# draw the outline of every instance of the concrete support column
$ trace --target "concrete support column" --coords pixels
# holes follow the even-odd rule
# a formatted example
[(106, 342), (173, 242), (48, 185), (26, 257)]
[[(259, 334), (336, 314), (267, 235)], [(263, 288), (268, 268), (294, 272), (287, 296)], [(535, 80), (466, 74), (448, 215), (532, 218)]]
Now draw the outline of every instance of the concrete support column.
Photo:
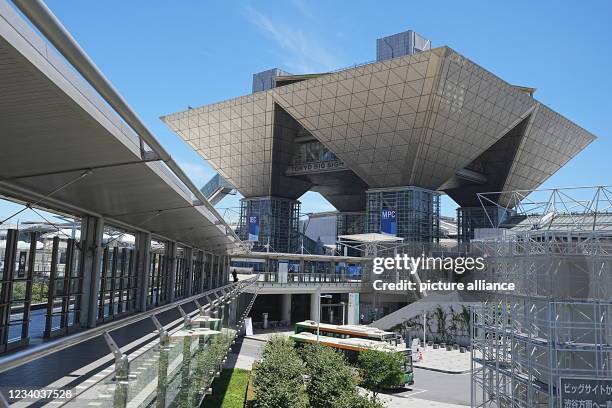
[(194, 270), (193, 265), (193, 248), (185, 248), (184, 257), (185, 255), (185, 268), (186, 278), (185, 276), (186, 282), (186, 292), (185, 297), (189, 297), (192, 295), (193, 291)]
[(166, 250), (168, 273), (168, 282), (166, 290), (167, 295), (166, 297), (171, 304), (175, 299), (175, 289), (177, 269), (177, 247), (176, 242), (172, 241), (168, 241), (166, 244)]
[(281, 315), (281, 320), (283, 321), (287, 321), (287, 322), (291, 321), (291, 307), (292, 295), (290, 294), (282, 294)]
[(312, 294), (311, 293), (310, 314), (310, 320), (317, 321), (319, 321), (319, 314), (320, 310), (321, 302), (320, 292), (318, 291)]
[(151, 260), (150, 262), (151, 242), (151, 233), (139, 232), (136, 236), (137, 266), (137, 283), (138, 287), (137, 298), (137, 310), (142, 312), (147, 310), (147, 300), (150, 276)]
[(87, 216), (82, 219), (81, 230), (81, 248), (84, 252), (83, 269), (83, 293), (81, 301), (81, 326), (91, 328), (96, 326), (98, 297), (100, 287), (102, 243), (104, 228), (104, 220), (101, 218)]
[(349, 293), (349, 296), (347, 310), (347, 324), (351, 325), (352, 324), (360, 324), (360, 297), (359, 293)]

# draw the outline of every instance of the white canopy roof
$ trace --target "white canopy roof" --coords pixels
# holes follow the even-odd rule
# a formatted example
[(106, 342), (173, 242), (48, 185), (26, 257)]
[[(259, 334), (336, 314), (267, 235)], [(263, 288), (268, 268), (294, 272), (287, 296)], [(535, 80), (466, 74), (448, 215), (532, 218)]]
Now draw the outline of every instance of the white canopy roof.
[(361, 234), (340, 235), (339, 238), (343, 240), (348, 240), (362, 242), (366, 243), (383, 242), (399, 242), (403, 241), (403, 238), (390, 235), (386, 234), (376, 233), (365, 233)]

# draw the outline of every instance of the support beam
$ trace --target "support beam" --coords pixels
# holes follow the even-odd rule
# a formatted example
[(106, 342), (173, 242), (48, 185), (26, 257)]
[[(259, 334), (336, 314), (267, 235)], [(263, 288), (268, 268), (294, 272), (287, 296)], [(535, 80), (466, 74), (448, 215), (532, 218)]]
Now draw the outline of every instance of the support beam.
[(138, 285), (137, 304), (137, 310), (143, 312), (147, 310), (147, 298), (150, 276), (151, 260), (150, 262), (151, 242), (151, 233), (139, 232), (136, 236), (137, 266)]
[(290, 322), (291, 320), (291, 309), (292, 295), (290, 294), (282, 294), (281, 315), (281, 320), (283, 321)]
[(184, 253), (185, 258), (184, 263), (185, 261), (185, 268), (186, 290), (185, 297), (190, 297), (193, 291), (194, 272), (193, 263), (194, 261), (193, 256), (193, 252), (194, 252), (192, 248), (185, 248)]
[(316, 292), (311, 294), (310, 309), (310, 320), (317, 321), (319, 321), (319, 317), (320, 309), (321, 304), (320, 291), (316, 291)]
[(81, 315), (83, 327), (91, 328), (96, 326), (98, 297), (100, 289), (101, 260), (102, 250), (102, 241), (104, 229), (104, 218), (87, 216), (82, 218), (81, 229), (81, 248), (84, 253), (83, 264), (83, 282), (82, 311)]
[(201, 278), (199, 284), (198, 293), (203, 293), (205, 289), (205, 283), (207, 274), (206, 265), (206, 255), (203, 251), (199, 250), (197, 256), (201, 266)]
[(175, 287), (177, 271), (177, 243), (174, 241), (168, 241), (166, 244), (166, 249), (168, 273), (168, 281), (166, 289), (167, 293), (166, 299), (171, 303), (175, 300)]

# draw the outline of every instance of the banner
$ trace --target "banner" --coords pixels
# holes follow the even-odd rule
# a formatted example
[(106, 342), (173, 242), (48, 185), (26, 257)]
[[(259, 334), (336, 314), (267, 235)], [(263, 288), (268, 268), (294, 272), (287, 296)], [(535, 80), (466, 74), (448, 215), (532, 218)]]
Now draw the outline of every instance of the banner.
[(397, 235), (397, 230), (396, 211), (389, 209), (383, 209), (381, 215), (381, 233), (391, 235)]
[(249, 218), (248, 229), (248, 241), (258, 241), (259, 239), (259, 216), (255, 215), (252, 215), (247, 218)]
[(244, 321), (245, 333), (246, 336), (253, 336), (253, 330), (252, 321), (251, 317), (246, 317)]

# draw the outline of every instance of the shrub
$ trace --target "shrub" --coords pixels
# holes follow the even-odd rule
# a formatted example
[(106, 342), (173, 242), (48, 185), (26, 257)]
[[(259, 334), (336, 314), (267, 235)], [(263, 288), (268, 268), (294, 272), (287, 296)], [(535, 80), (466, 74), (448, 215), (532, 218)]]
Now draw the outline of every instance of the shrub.
[(302, 355), (306, 365), (306, 371), (308, 375), (307, 388), (311, 408), (326, 408), (339, 406), (339, 401), (345, 396), (356, 393), (356, 380), (353, 371), (348, 365), (343, 355), (328, 347), (322, 346), (318, 344), (307, 345), (303, 350)]
[(338, 401), (334, 408), (384, 408), (384, 405), (377, 401), (371, 400), (364, 396), (355, 393), (353, 394), (347, 394), (341, 397)]
[(358, 364), (361, 371), (361, 382), (363, 387), (369, 390), (373, 393), (373, 400), (376, 400), (377, 395), (381, 390), (395, 388), (404, 384), (404, 371), (405, 357), (398, 353), (389, 353), (373, 350), (367, 350), (360, 353), (358, 360)]
[(305, 369), (304, 365), (296, 351), (291, 340), (282, 336), (273, 336), (267, 344), (263, 352), (263, 360), (257, 364), (253, 371), (253, 383), (256, 398), (252, 406), (256, 408), (276, 408), (283, 407), (304, 408), (308, 406), (303, 377)]

